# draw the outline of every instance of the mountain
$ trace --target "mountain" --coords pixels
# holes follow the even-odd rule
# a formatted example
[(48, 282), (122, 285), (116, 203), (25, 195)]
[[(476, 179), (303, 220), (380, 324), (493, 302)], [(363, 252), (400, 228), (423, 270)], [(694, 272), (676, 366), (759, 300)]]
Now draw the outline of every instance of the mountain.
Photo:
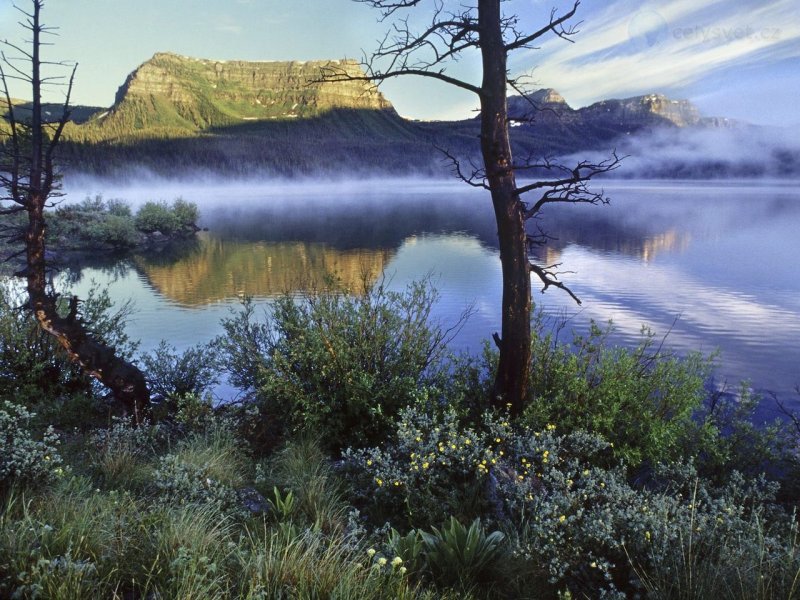
[[(478, 117), (457, 121), (422, 122), (401, 118), (386, 98), (371, 84), (360, 79), (366, 75), (357, 62), (350, 60), (272, 62), (218, 61), (160, 52), (134, 70), (118, 90), (114, 104), (86, 119), (87, 109), (83, 109), (65, 131), (62, 157), (76, 170), (100, 174), (120, 173), (138, 167), (168, 175), (197, 171), (247, 176), (258, 174), (293, 176), (308, 174), (348, 175), (399, 174), (444, 175), (453, 165), (438, 149), (445, 149), (464, 165), (480, 164)], [(604, 100), (576, 110), (553, 88), (508, 98), (512, 143), (516, 157), (605, 156), (614, 148), (634, 158), (625, 162), (628, 176), (754, 176), (800, 172), (800, 155), (794, 146), (765, 146), (759, 157), (720, 155), (718, 149), (747, 148), (747, 141), (758, 129), (725, 119), (703, 117), (691, 101), (671, 99), (659, 94)], [(652, 159), (640, 171), (628, 168), (642, 154)], [(330, 71), (354, 78), (338, 82), (322, 81)], [(708, 132), (723, 132), (725, 139), (709, 139)], [(689, 159), (686, 149), (702, 149)]]
[(396, 117), (390, 103), (369, 82), (359, 81), (315, 84), (328, 70), (355, 77), (364, 75), (358, 63), (350, 60), (272, 62), (218, 61), (185, 57), (169, 53), (158, 53), (134, 70), (119, 89), (113, 106), (95, 116), (88, 124), (88, 128), (99, 138), (150, 137), (168, 137), (194, 134), (214, 129), (268, 120), (310, 119), (334, 110), (385, 111)]

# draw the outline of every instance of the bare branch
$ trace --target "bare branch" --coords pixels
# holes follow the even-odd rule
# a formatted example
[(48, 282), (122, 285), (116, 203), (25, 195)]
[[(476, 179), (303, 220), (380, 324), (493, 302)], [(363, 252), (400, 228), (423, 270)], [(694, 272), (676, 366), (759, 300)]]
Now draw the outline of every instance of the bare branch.
[(60, 119), (50, 141), (47, 145), (45, 153), (45, 173), (44, 188), (47, 197), (52, 194), (55, 169), (53, 163), (53, 157), (55, 149), (59, 142), (63, 131), (71, 115), (70, 100), (73, 87), (75, 74), (78, 66), (75, 62), (70, 77)]
[(507, 52), (520, 48), (527, 47), (534, 41), (551, 32), (559, 37), (568, 41), (572, 41), (570, 38), (578, 32), (577, 25), (566, 29), (563, 25), (575, 15), (580, 4), (580, 0), (576, 0), (571, 10), (557, 18), (556, 15), (556, 9), (552, 10), (549, 24), (535, 32), (528, 35), (519, 35), (512, 41), (504, 46)]
[(318, 80), (311, 80), (310, 83), (318, 83), (352, 81), (379, 82), (399, 76), (414, 75), (440, 80), (444, 82), (467, 90), (479, 95), (481, 93), (480, 88), (456, 78), (448, 76), (441, 71), (430, 71), (405, 68), (385, 72), (373, 71), (369, 67), (365, 76), (356, 76), (348, 74), (342, 69), (331, 67), (322, 67), (322, 77)]
[(395, 12), (402, 9), (416, 6), (421, 0), (399, 0), (395, 1), (377, 0), (353, 0), (356, 2), (369, 5), (371, 7), (380, 9), (382, 14), (381, 20), (385, 20), (392, 16)]
[(455, 175), (462, 181), (473, 187), (489, 190), (491, 189), (487, 182), (485, 173), (485, 169), (478, 167), (470, 160), (471, 173), (467, 174), (462, 169), (460, 160), (448, 150), (438, 146), (434, 147), (443, 154), (448, 160)]
[[(597, 175), (615, 170), (619, 167), (623, 158), (613, 152), (610, 159), (597, 163), (583, 161), (571, 170), (570, 175), (560, 179), (538, 181), (517, 188), (515, 192), (518, 197), (526, 193), (539, 189), (548, 188), (534, 205), (526, 210), (526, 218), (530, 218), (539, 212), (545, 204), (555, 202), (591, 203), (595, 204), (608, 202), (603, 192), (595, 193), (588, 189), (587, 182)], [(566, 167), (546, 161), (535, 165), (530, 165), (525, 168), (534, 168), (555, 169), (565, 171)]]
[(562, 282), (557, 279), (558, 274), (552, 270), (561, 265), (559, 264), (551, 265), (547, 267), (541, 267), (533, 263), (529, 263), (530, 271), (536, 274), (544, 285), (541, 291), (543, 293), (551, 286), (559, 288), (563, 290), (569, 294), (577, 304), (581, 305), (581, 300)]

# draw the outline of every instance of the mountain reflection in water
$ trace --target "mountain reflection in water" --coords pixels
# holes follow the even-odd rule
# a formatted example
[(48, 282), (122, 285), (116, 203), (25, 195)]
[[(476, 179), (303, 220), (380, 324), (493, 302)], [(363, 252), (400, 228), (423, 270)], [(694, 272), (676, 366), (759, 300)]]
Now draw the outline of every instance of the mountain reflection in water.
[(137, 256), (133, 259), (136, 267), (159, 294), (182, 306), (192, 307), (244, 296), (255, 297), (268, 297), (288, 293), (321, 289), (327, 276), (334, 275), (345, 289), (357, 290), (376, 281), (393, 255), (393, 251), (388, 249), (355, 249), (341, 250), (319, 243), (297, 242), (276, 242), (226, 240), (203, 231), (198, 236), (198, 243), (175, 257), (169, 255)]

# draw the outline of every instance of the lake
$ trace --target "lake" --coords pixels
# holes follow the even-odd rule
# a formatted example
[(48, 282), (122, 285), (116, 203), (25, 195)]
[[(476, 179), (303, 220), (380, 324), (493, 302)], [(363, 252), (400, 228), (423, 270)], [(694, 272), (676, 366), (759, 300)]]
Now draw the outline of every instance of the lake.
[[(434, 317), (444, 325), (452, 324), (468, 304), (475, 312), (453, 343), (456, 350), (476, 351), (499, 327), (501, 277), (491, 205), (487, 193), (452, 181), (375, 180), (336, 182), (225, 182), (202, 180), (127, 185), (76, 179), (67, 182), (68, 201), (100, 193), (106, 198), (121, 198), (136, 206), (147, 200), (172, 200), (179, 196), (198, 204), (206, 231), (199, 234), (197, 242), (179, 251), (88, 264), (73, 274), (75, 292), (84, 295), (92, 280), (108, 286), (115, 301), (134, 300), (137, 311), (128, 328), (146, 351), (165, 339), (180, 349), (209, 340), (222, 332), (220, 323), (246, 294), (265, 306), (278, 294), (307, 290), (327, 272), (336, 272), (348, 285), (384, 276), (394, 290), (430, 275), (440, 295)], [(800, 193), (795, 182), (748, 182), (604, 181), (603, 185), (613, 201), (607, 206), (554, 206), (546, 208), (541, 225), (555, 238), (541, 251), (540, 263), (562, 263), (563, 279), (584, 302), (580, 307), (557, 288), (540, 295), (534, 278), (534, 302), (548, 316), (568, 319), (568, 329), (584, 332), (590, 320), (615, 323), (614, 342), (635, 345), (642, 325), (667, 338), (666, 345), (681, 352), (720, 350), (716, 380), (736, 386), (744, 378), (757, 389), (772, 391), (791, 404), (800, 405), (800, 396), (792, 390), (800, 381)], [(223, 386), (218, 393), (228, 396), (234, 392)]]

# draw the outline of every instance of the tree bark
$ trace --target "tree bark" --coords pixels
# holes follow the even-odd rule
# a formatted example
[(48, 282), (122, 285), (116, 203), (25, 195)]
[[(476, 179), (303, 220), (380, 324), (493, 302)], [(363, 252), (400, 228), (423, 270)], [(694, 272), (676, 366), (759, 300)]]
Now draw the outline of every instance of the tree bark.
[(478, 11), (483, 69), (481, 92), (481, 148), (497, 224), (503, 280), (502, 319), (501, 337), (498, 342), (500, 354), (493, 390), (492, 405), (500, 407), (509, 406), (513, 415), (520, 414), (524, 406), (528, 383), (531, 349), (531, 286), (525, 227), (524, 207), (517, 194), (507, 118), (507, 54), (502, 34), (500, 0), (479, 0)]

